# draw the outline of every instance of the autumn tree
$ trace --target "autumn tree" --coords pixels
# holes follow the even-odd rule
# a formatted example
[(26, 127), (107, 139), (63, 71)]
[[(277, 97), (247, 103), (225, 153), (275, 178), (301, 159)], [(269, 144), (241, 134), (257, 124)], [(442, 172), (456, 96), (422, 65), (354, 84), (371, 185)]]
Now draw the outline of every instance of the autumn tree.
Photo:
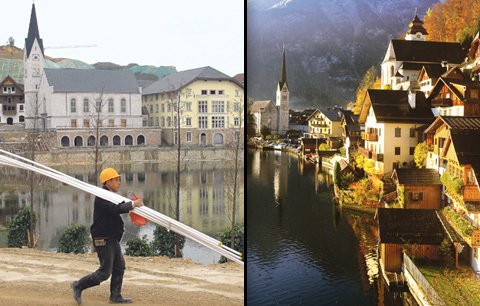
[(373, 66), (367, 70), (360, 83), (356, 90), (356, 99), (354, 103), (353, 109), (353, 113), (357, 115), (359, 114), (363, 105), (364, 100), (368, 89), (376, 89), (380, 88), (380, 80), (375, 66)]
[(426, 158), (428, 153), (428, 148), (426, 143), (425, 141), (416, 145), (414, 152), (414, 160), (417, 167), (420, 168), (420, 169), (425, 167)]
[(436, 3), (431, 8), (427, 10), (427, 14), (424, 18), (424, 25), (429, 35), (427, 36), (430, 41), (462, 42), (466, 44), (463, 46), (469, 48), (468, 43), (479, 30), (480, 8), (480, 0), (444, 0), (446, 1)]

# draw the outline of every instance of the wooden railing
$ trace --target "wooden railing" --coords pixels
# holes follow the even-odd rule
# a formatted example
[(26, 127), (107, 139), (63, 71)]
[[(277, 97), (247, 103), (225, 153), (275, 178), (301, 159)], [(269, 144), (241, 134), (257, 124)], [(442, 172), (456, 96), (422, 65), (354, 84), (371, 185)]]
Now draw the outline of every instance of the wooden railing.
[(440, 98), (432, 99), (431, 104), (432, 107), (450, 107), (453, 105), (453, 101), (449, 98), (441, 97), (442, 96), (438, 97)]
[(417, 284), (431, 303), (433, 305), (446, 305), (425, 277), (416, 266), (406, 253), (404, 250), (403, 255), (403, 269), (407, 271), (413, 278)]
[(372, 151), (366, 149), (361, 147), (359, 147), (357, 151), (365, 157), (371, 159), (372, 157)]
[(378, 141), (378, 134), (372, 133), (362, 132), (362, 140), (371, 141)]
[(466, 201), (480, 201), (480, 191), (478, 186), (476, 185), (467, 185), (464, 187), (463, 196), (463, 200)]

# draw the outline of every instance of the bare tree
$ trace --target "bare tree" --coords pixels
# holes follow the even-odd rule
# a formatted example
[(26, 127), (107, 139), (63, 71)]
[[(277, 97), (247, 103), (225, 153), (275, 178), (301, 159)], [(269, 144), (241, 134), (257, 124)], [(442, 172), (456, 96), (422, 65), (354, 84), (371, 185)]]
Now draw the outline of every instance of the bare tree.
[(240, 164), (239, 166), (240, 158), (240, 153), (243, 148), (242, 133), (243, 129), (244, 113), (244, 109), (243, 96), (241, 96), (237, 99), (234, 99), (233, 110), (233, 114), (235, 115), (232, 129), (233, 133), (233, 140), (228, 147), (233, 154), (234, 160), (234, 168), (233, 179), (232, 192), (228, 194), (232, 200), (231, 223), (231, 248), (234, 249), (235, 233), (236, 217), (237, 201), (239, 196)]

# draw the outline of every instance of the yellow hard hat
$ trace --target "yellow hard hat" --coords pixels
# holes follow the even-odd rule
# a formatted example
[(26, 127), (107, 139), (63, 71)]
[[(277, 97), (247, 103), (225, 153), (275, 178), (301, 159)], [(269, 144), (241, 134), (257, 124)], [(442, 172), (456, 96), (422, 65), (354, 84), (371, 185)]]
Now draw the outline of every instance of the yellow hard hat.
[(105, 168), (100, 174), (100, 182), (103, 184), (107, 181), (114, 178), (120, 177), (120, 173), (119, 175), (116, 170), (112, 168)]

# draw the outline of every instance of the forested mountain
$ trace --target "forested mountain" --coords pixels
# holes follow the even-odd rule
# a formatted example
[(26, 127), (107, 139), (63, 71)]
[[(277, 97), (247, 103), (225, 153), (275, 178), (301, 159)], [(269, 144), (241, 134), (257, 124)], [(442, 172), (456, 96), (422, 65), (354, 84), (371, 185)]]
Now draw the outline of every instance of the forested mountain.
[(279, 79), (282, 49), (284, 43), (286, 50), (288, 83), (290, 87), (290, 108), (297, 109), (336, 104), (343, 105), (348, 101), (354, 100), (355, 90), (366, 71), (373, 65), (379, 65), (386, 51), (390, 39), (399, 37), (408, 29), (408, 25), (415, 15), (415, 9), (418, 9), (418, 14), (422, 19), (428, 8), (438, 1), (432, 0), (285, 0), (280, 1), (266, 0), (248, 0), (247, 5), (247, 85), (248, 95), (256, 100), (275, 98), (276, 85)]

